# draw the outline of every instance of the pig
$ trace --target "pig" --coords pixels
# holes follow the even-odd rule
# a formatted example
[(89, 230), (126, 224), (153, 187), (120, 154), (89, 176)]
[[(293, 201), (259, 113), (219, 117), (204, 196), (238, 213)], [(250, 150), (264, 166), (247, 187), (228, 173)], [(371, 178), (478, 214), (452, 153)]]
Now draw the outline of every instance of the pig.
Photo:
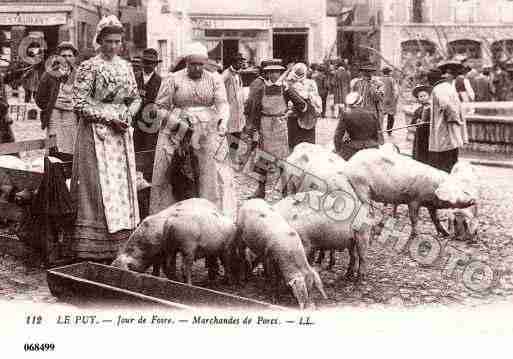
[[(344, 172), (362, 202), (371, 204), (371, 200), (383, 203), (402, 204), (407, 204), (412, 227), (411, 237), (415, 237), (417, 233), (418, 212), (421, 205), (427, 208), (438, 233), (443, 236), (449, 236), (448, 232), (442, 226), (437, 214), (437, 209), (467, 208), (475, 204), (475, 194), (469, 190), (469, 186), (454, 174), (450, 174), (402, 155), (388, 153), (375, 149), (368, 149), (357, 152), (347, 163)], [(439, 190), (448, 184), (453, 182), (451, 196), (441, 196)]]
[(322, 282), (316, 270), (309, 265), (301, 239), (297, 232), (290, 226), (284, 218), (262, 199), (251, 199), (243, 203), (240, 209), (237, 221), (237, 245), (239, 249), (247, 247), (257, 256), (262, 258), (267, 272), (273, 280), (274, 286), (273, 294), (275, 301), (278, 296), (279, 280), (280, 276), (291, 289), (298, 303), (301, 310), (315, 308), (311, 295), (314, 285), (324, 298), (327, 299)]
[[(347, 162), (340, 156), (324, 146), (307, 143), (302, 143), (296, 146), (292, 154), (287, 158), (283, 174), (285, 178), (284, 182), (288, 184), (286, 194), (291, 194), (309, 191), (315, 189), (321, 192), (331, 192), (341, 190), (347, 193), (353, 193), (353, 189), (345, 176)], [(335, 263), (335, 251), (330, 251), (330, 260), (328, 269), (331, 269)], [(324, 253), (321, 249), (317, 264), (321, 264), (324, 257)], [(394, 151), (395, 147), (385, 146), (384, 151)], [(378, 227), (372, 229), (377, 231)]]
[(329, 149), (323, 146), (304, 142), (297, 145), (287, 159), (283, 165), (282, 177), (285, 184), (284, 195), (296, 193), (314, 188), (305, 188), (305, 177), (314, 182), (329, 178), (338, 171), (343, 171), (345, 167), (346, 161), (341, 157)]
[[(354, 273), (357, 272), (356, 280), (363, 280), (365, 272), (367, 251), (370, 240), (372, 224), (362, 222), (369, 216), (363, 212), (368, 211), (368, 207), (363, 205), (353, 191), (347, 179), (344, 188), (352, 197), (344, 195), (343, 201), (354, 200), (355, 204), (344, 203), (344, 208), (352, 207), (352, 211), (340, 217), (331, 216), (327, 211), (336, 209), (336, 198), (331, 197), (332, 201), (322, 193), (314, 191), (308, 193), (301, 193), (294, 196), (290, 196), (273, 205), (274, 210), (282, 216), (299, 235), (307, 255), (312, 255), (316, 249), (327, 250), (342, 250), (349, 249), (350, 261), (346, 276), (347, 280), (354, 278)], [(308, 196), (321, 200), (318, 205), (312, 206)], [(356, 262), (357, 258), (359, 263), (357, 270)]]
[(444, 183), (438, 188), (436, 192), (438, 196), (446, 200), (455, 201), (454, 194), (457, 193), (455, 186), (459, 186), (463, 183), (468, 190), (474, 192), (473, 196), (477, 198), (477, 202), (473, 205), (467, 208), (461, 209), (453, 209), (448, 211), (448, 231), (454, 239), (472, 242), (476, 240), (478, 236), (479, 225), (478, 214), (478, 205), (481, 194), (480, 180), (474, 168), (469, 162), (463, 161), (458, 161), (453, 168), (451, 172), (451, 180)]
[(164, 265), (164, 272), (169, 279), (176, 280), (176, 254), (181, 253), (183, 258), (185, 282), (192, 285), (192, 266), (195, 259), (205, 257), (209, 271), (209, 281), (215, 280), (217, 257), (221, 258), (225, 272), (225, 279), (228, 280), (232, 271), (231, 262), (234, 239), (236, 227), (232, 220), (220, 213), (215, 204), (205, 199), (193, 198), (176, 203), (160, 212), (145, 218), (132, 234), (127, 242), (121, 249), (112, 266), (144, 273), (153, 264), (155, 273), (155, 266)]

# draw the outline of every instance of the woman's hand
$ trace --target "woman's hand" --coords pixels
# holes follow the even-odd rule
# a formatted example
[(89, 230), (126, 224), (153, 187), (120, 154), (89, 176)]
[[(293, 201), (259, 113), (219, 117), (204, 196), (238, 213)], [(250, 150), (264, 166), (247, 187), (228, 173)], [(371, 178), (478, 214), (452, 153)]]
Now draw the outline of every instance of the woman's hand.
[(225, 121), (221, 119), (220, 119), (218, 123), (217, 129), (218, 135), (222, 137), (226, 136), (227, 130), (227, 125)]
[(118, 133), (124, 133), (128, 129), (129, 125), (125, 122), (121, 120), (114, 118), (109, 122), (109, 124), (114, 131)]

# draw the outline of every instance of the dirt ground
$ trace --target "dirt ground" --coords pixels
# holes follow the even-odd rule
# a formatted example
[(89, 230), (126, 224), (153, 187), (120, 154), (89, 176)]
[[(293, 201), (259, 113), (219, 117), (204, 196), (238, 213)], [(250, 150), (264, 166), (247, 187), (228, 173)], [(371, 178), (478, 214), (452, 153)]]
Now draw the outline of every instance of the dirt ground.
[[(416, 256), (415, 245), (406, 244), (401, 252), (396, 251), (393, 241), (385, 244), (374, 240), (369, 249), (367, 273), (365, 280), (357, 284), (343, 279), (348, 263), (347, 253), (337, 253), (337, 263), (331, 271), (326, 269), (326, 261), (320, 272), (329, 300), (323, 300), (317, 292), (312, 295), (320, 308), (345, 307), (367, 307), (392, 306), (415, 307), (425, 305), (478, 305), (513, 299), (513, 228), (511, 215), (513, 207), (513, 169), (477, 166), (477, 170), (482, 180), (482, 197), (479, 207), (480, 238), (473, 244), (436, 238), (434, 227), (426, 210), (421, 210), (421, 218), (419, 222), (419, 238), (431, 241), (432, 247), (421, 247), (420, 254)], [(20, 260), (4, 255), (0, 263), (0, 296), (4, 299), (52, 303), (57, 301), (48, 290), (44, 271)], [(216, 282), (213, 288), (260, 300), (270, 301), (269, 284), (258, 272), (255, 277), (243, 287), (226, 286)], [(15, 123), (14, 129), (18, 140), (43, 137), (37, 121)], [(322, 119), (318, 126), (318, 143), (330, 143), (336, 124), (336, 119)], [(394, 234), (400, 243), (408, 238), (410, 229), (406, 206), (399, 206), (398, 225), (406, 230)], [(256, 184), (250, 179), (237, 176), (242, 199), (249, 197), (256, 188)], [(202, 259), (195, 264), (193, 280), (195, 284), (204, 285), (207, 277)], [(405, 131), (400, 131), (387, 140), (400, 145), (402, 150), (410, 145), (405, 141)], [(483, 264), (493, 272), (493, 280), (486, 282), (488, 272), (472, 271), (476, 263)], [(451, 273), (448, 263), (455, 253), (465, 258), (457, 264)], [(283, 294), (279, 304), (285, 305), (295, 305), (290, 294)], [(483, 290), (472, 289), (472, 284), (492, 283)], [(427, 265), (425, 256), (431, 253), (440, 253)], [(400, 117), (396, 126), (400, 126), (403, 121)]]

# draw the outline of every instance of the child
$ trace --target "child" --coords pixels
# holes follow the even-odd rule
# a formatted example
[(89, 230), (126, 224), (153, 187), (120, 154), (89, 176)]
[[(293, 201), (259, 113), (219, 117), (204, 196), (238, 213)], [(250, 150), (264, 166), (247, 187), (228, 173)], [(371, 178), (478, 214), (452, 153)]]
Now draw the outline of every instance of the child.
[(429, 162), (429, 138), (430, 126), (429, 124), (431, 116), (430, 96), (432, 89), (430, 86), (424, 85), (418, 85), (413, 89), (412, 94), (416, 98), (420, 105), (413, 114), (412, 124), (423, 123), (427, 122), (428, 123), (417, 126), (413, 142), (413, 146), (412, 155), (415, 160), (431, 165)]

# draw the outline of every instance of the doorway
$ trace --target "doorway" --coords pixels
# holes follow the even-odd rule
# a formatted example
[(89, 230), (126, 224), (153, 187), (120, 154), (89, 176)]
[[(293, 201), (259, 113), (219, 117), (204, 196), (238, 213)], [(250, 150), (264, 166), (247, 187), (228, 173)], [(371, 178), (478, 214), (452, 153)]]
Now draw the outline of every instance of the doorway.
[(239, 40), (235, 39), (225, 39), (221, 42), (223, 43), (222, 58), (223, 68), (225, 69), (230, 66), (231, 63), (233, 58), (235, 58), (239, 51)]
[(300, 62), (307, 63), (307, 34), (290, 34), (274, 33), (273, 36), (273, 57), (282, 59), (284, 65), (285, 65), (291, 62)]

